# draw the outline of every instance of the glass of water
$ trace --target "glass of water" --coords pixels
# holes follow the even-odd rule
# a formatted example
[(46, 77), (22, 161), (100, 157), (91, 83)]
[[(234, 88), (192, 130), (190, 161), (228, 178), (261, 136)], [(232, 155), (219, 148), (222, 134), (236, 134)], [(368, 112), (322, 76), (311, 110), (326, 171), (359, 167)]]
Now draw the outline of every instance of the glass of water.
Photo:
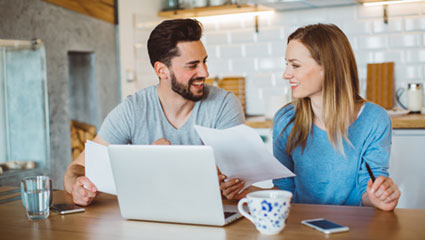
[(26, 177), (21, 180), (22, 199), (25, 207), (28, 218), (32, 220), (45, 219), (49, 216), (49, 209), (52, 197), (51, 198), (52, 190), (52, 182), (49, 176), (36, 176), (34, 177)]

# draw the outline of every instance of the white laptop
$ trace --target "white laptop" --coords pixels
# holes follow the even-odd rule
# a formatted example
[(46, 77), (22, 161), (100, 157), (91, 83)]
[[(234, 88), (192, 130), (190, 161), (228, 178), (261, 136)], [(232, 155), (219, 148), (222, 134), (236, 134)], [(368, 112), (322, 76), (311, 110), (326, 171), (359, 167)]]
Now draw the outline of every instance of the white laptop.
[(241, 217), (236, 206), (225, 206), (222, 202), (213, 150), (210, 146), (157, 145), (109, 145), (108, 150), (121, 213), (122, 217), (127, 219), (183, 223), (222, 226)]

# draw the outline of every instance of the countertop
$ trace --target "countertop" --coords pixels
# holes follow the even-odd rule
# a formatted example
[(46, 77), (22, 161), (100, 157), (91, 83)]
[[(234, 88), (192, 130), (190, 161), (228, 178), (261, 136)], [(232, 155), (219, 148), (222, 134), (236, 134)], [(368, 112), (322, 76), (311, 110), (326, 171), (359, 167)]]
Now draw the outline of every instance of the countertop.
[[(406, 114), (408, 115), (398, 116), (392, 116), (392, 121), (393, 129), (425, 129), (425, 114)], [(247, 117), (246, 121), (246, 125), (247, 125), (253, 128), (272, 128), (273, 124), (272, 120), (267, 119), (263, 116), (257, 116), (255, 117)]]

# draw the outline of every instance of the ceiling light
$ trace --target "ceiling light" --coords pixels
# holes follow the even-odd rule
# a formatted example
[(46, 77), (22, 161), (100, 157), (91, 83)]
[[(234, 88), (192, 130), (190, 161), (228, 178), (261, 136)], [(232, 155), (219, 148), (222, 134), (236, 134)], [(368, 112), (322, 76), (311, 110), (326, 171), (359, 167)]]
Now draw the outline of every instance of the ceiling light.
[(233, 13), (229, 14), (215, 15), (206, 16), (194, 17), (197, 18), (198, 20), (213, 19), (224, 18), (241, 17), (245, 17), (262, 16), (271, 15), (275, 13), (275, 11), (273, 10), (265, 10), (263, 11), (248, 12), (240, 13)]

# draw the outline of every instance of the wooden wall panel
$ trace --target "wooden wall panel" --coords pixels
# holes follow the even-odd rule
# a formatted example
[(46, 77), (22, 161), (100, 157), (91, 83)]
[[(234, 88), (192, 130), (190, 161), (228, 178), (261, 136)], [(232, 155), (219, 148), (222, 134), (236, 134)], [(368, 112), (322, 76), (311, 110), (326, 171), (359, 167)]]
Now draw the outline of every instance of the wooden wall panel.
[(115, 19), (114, 14), (114, 0), (43, 0), (45, 1), (65, 8), (71, 10), (93, 17), (100, 19), (113, 24)]

